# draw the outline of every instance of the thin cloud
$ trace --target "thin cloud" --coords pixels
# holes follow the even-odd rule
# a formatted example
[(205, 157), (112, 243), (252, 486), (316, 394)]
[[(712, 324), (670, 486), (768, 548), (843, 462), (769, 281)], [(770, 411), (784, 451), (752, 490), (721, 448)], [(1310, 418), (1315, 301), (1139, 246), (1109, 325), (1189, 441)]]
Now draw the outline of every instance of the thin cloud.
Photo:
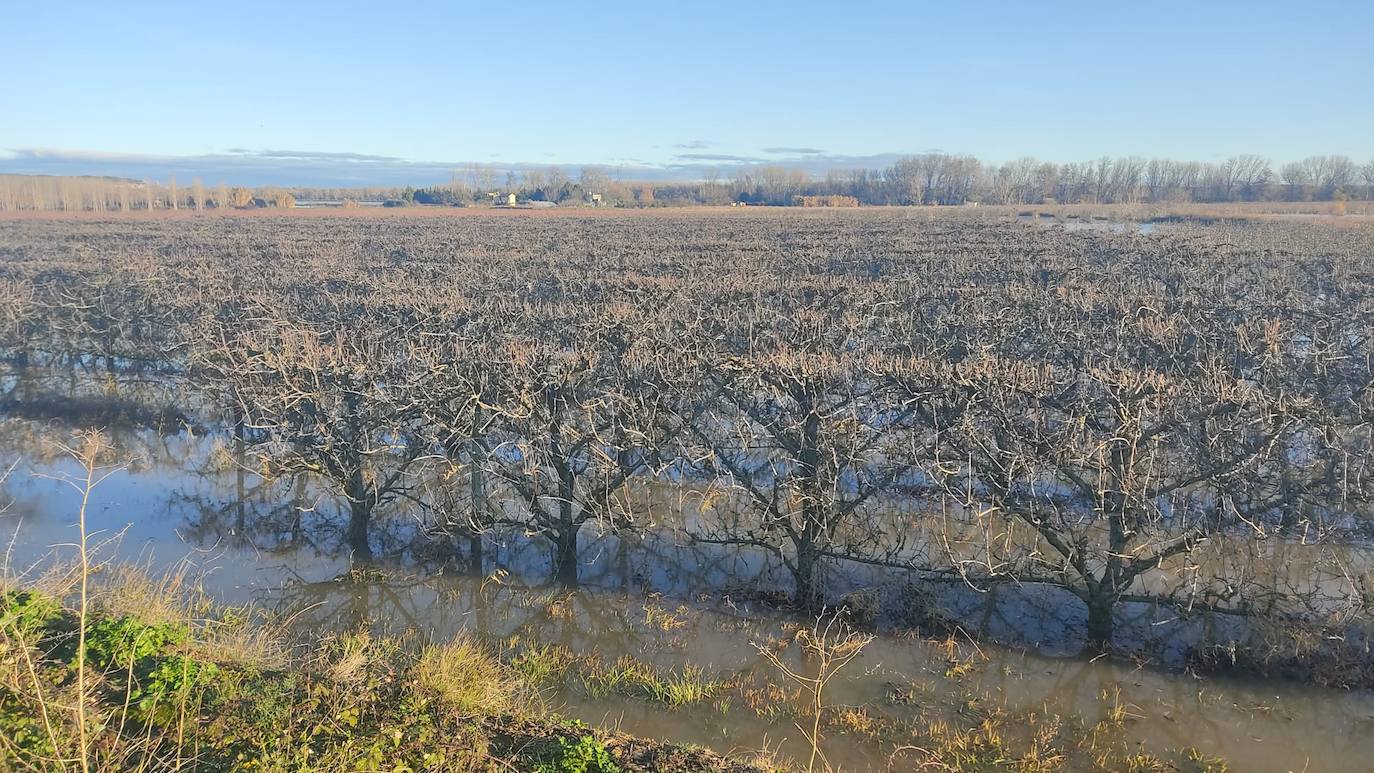
[(678, 149), (693, 150), (703, 150), (714, 146), (719, 143), (711, 140), (691, 140), (691, 141), (675, 144), (674, 147)]
[(598, 168), (620, 180), (664, 181), (691, 181), (748, 171), (765, 165), (779, 165), (820, 176), (837, 169), (879, 168), (891, 165), (900, 155), (886, 154), (859, 156), (800, 154), (791, 157), (734, 155), (721, 153), (683, 153), (665, 163), (626, 158), (557, 163), (527, 161), (479, 161), (473, 158), (445, 161), (414, 161), (361, 153), (229, 149), (224, 152), (190, 156), (168, 156), (43, 148), (17, 148), (0, 157), (0, 173), (122, 177), (132, 179), (164, 180), (173, 175), (182, 180), (198, 179), (248, 186), (278, 185), (296, 187), (425, 186), (445, 183), (476, 165), (492, 172), (499, 177), (555, 167), (574, 179), (587, 167)]
[(822, 155), (825, 151), (821, 149), (808, 147), (797, 147), (775, 146), (773, 147), (762, 148), (762, 152), (772, 154), (803, 155)]
[(767, 160), (760, 157), (743, 156), (726, 154), (702, 153), (690, 153), (688, 154), (679, 154), (674, 157), (677, 159), (687, 161), (708, 161), (742, 163), (755, 163)]
[(153, 162), (170, 160), (178, 157), (149, 154), (141, 154), (88, 150), (72, 150), (38, 147), (40, 148), (15, 148), (7, 149), (12, 159), (40, 161), (44, 160), (102, 162)]
[(397, 162), (404, 161), (400, 157), (344, 152), (282, 150), (260, 150), (253, 154), (263, 158), (295, 159), (308, 160), (333, 160), (367, 162)]

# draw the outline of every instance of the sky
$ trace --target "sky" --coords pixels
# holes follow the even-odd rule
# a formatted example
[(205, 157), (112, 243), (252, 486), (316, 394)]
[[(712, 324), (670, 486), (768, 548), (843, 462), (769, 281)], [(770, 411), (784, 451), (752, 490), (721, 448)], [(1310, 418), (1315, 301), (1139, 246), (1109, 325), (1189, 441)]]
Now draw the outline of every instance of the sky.
[(77, 2), (0, 3), (0, 43), (9, 64), (0, 89), (0, 172), (115, 174), (136, 177), (194, 174), (244, 184), (431, 183), (468, 162), (510, 167), (603, 165), (633, 176), (694, 177), (764, 163), (824, 168), (880, 165), (899, 155), (937, 149), (972, 154), (993, 164), (1025, 156), (1064, 162), (1127, 154), (1208, 161), (1257, 152), (1279, 163), (1315, 154), (1341, 153), (1364, 163), (1374, 155), (1374, 1), (1338, 0), (1316, 3), (1213, 0), (1126, 2), (767, 2), (620, 3), (613, 0), (438, 2)]

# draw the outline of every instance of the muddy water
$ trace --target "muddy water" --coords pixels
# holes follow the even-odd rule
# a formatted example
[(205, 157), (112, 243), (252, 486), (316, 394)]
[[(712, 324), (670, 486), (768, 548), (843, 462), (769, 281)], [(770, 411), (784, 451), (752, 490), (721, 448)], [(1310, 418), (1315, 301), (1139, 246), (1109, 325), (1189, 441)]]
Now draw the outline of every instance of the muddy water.
[[(379, 524), (374, 542), (385, 569), (364, 575), (350, 574), (338, 502), (307, 481), (265, 482), (233, 463), (224, 442), (183, 431), (164, 434), (148, 431), (119, 433), (119, 457), (127, 461), (96, 489), (88, 517), (106, 557), (139, 561), (155, 571), (180, 568), (196, 576), (209, 592), (229, 602), (254, 601), (306, 631), (370, 626), (381, 632), (416, 632), (439, 639), (467, 630), (488, 638), (558, 644), (611, 661), (625, 654), (667, 669), (698, 665), (715, 677), (777, 681), (753, 645), (785, 637), (798, 621), (749, 603), (740, 588), (784, 583), (774, 567), (758, 556), (704, 552), (642, 540), (588, 539), (583, 589), (575, 592), (544, 583), (549, 558), (543, 545), (511, 535), (488, 549), (489, 571), (500, 568), (502, 580), (484, 582), (451, 570), (427, 555), (413, 519), (396, 512)], [(958, 657), (972, 668), (952, 669), (948, 651), (922, 640), (884, 636), (873, 642), (831, 688), (829, 703), (860, 706), (897, 719), (953, 715), (971, 699), (1019, 710), (1044, 710), (1097, 720), (1115, 705), (1126, 709), (1128, 735), (1158, 755), (1191, 746), (1226, 759), (1239, 771), (1374, 770), (1374, 695), (1227, 679), (1204, 679), (1106, 661), (1053, 656), (961, 642)], [(60, 480), (79, 471), (48, 442), (55, 432), (32, 421), (0, 421), (0, 459), (20, 461), (5, 484), (4, 499), (12, 502), (0, 519), (9, 573), (36, 571), (48, 560), (70, 555), (78, 494)], [(790, 718), (762, 716), (739, 704), (724, 711), (709, 703), (674, 709), (620, 696), (591, 698), (571, 685), (551, 687), (547, 700), (567, 715), (645, 735), (733, 750), (780, 749), (785, 756), (800, 756), (804, 741)], [(846, 770), (905, 769), (910, 758), (890, 759), (891, 747), (834, 733), (824, 742), (827, 759)], [(907, 706), (886, 700), (895, 691), (915, 697)]]

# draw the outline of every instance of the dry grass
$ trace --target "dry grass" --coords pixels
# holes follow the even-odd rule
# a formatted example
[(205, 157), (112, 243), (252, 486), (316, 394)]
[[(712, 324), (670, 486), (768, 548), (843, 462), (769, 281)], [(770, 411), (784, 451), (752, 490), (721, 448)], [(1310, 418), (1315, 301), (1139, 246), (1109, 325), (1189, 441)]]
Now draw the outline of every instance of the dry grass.
[[(1025, 213), (1050, 215), (1060, 220), (1127, 222), (1145, 222), (1164, 219), (1299, 219), (1304, 222), (1318, 221), (1331, 222), (1346, 219), (1358, 221), (1374, 217), (1374, 202), (1364, 201), (1343, 202), (1345, 206), (1343, 214), (1337, 202), (1321, 201), (1303, 202), (1261, 201), (1220, 203), (1170, 202), (1130, 204), (1056, 204), (984, 206), (967, 210), (960, 209), (957, 213), (967, 217), (1013, 217)], [(951, 208), (947, 208), (946, 215), (957, 216)]]
[(461, 636), (446, 644), (428, 646), (422, 652), (413, 672), (419, 687), (434, 693), (460, 717), (503, 715), (527, 709), (533, 696), (512, 671), (490, 652), (469, 637)]
[(59, 211), (0, 211), (0, 220), (69, 220), (95, 222), (118, 220), (186, 220), (236, 218), (263, 219), (400, 219), (494, 217), (507, 218), (594, 218), (710, 216), (715, 217), (864, 217), (878, 212), (889, 218), (894, 212), (921, 219), (982, 219), (1013, 216), (1023, 212), (1046, 213), (1062, 218), (1138, 221), (1169, 217), (1257, 219), (1300, 216), (1305, 220), (1320, 219), (1332, 221), (1374, 218), (1374, 201), (1257, 201), (1253, 202), (1163, 202), (1128, 204), (1045, 204), (962, 206), (866, 206), (854, 208), (758, 206), (738, 207), (708, 205), (655, 207), (559, 207), (543, 209), (515, 209), (479, 206), (465, 207), (426, 206), (335, 208), (277, 208), (133, 211), (129, 212)]

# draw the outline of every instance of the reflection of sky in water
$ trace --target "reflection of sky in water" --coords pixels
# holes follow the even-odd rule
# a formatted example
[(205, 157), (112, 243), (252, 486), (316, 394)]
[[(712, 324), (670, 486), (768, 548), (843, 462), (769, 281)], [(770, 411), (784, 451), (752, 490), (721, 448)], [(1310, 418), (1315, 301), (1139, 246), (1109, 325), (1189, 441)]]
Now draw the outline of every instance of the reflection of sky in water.
[[(179, 475), (157, 466), (142, 470), (115, 470), (95, 489), (87, 513), (88, 530), (93, 544), (115, 540), (105, 548), (101, 558), (117, 557), (147, 565), (158, 572), (184, 564), (206, 574), (205, 588), (228, 602), (246, 600), (252, 588), (273, 582), (283, 574), (273, 563), (307, 571), (347, 568), (347, 560), (333, 561), (301, 550), (280, 557), (265, 555), (248, 545), (229, 545), (217, 535), (197, 532), (197, 514), (187, 501), (232, 504), (234, 491), (233, 475)], [(7, 536), (13, 536), (12, 568), (21, 568), (52, 554), (60, 560), (74, 556), (74, 549), (57, 543), (75, 543), (79, 537), (76, 519), (81, 493), (64, 483), (45, 476), (64, 475), (77, 479), (83, 473), (77, 462), (67, 459), (37, 466), (21, 463), (6, 486), (15, 503), (1, 519)], [(232, 530), (221, 536), (232, 541)]]
[[(340, 500), (303, 478), (265, 482), (250, 472), (214, 437), (146, 432), (124, 432), (119, 439), (128, 467), (113, 470), (93, 494), (88, 518), (94, 541), (115, 540), (105, 553), (163, 570), (183, 563), (205, 573), (206, 589), (227, 601), (240, 601), (285, 582), (330, 580), (346, 572), (350, 555), (343, 538)], [(580, 576), (584, 586), (741, 602), (760, 593), (785, 593), (792, 583), (775, 556), (754, 548), (689, 543), (671, 525), (698, 521), (697, 498), (681, 496), (682, 483), (663, 488), (645, 488), (635, 497), (657, 527), (637, 535), (601, 534), (593, 522), (581, 530)], [(1084, 608), (1077, 598), (1058, 588), (1030, 585), (972, 588), (955, 578), (917, 581), (942, 612), (985, 636), (1063, 656), (1082, 648)], [(48, 555), (72, 556), (71, 548), (52, 547), (76, 540), (75, 515), (81, 494), (58, 478), (79, 478), (79, 465), (62, 455), (47, 455), (12, 441), (19, 464), (7, 486), (14, 501), (0, 523), (12, 538), (11, 567), (20, 570)], [(1204, 631), (1202, 617), (1186, 620), (1143, 604), (1120, 604), (1118, 643), (1176, 664)], [(413, 507), (403, 504), (380, 511), (370, 535), (374, 550), (383, 564), (432, 573), (443, 566)], [(509, 530), (487, 536), (487, 570), (501, 569), (519, 584), (542, 585), (551, 575), (551, 551), (546, 541)], [(860, 589), (877, 589), (885, 611), (900, 610), (911, 592), (894, 569), (831, 561), (824, 565), (826, 584), (835, 598)], [(1278, 570), (1310, 565), (1315, 549), (1297, 545), (1285, 549), (1247, 544), (1240, 546)], [(1237, 619), (1222, 617), (1207, 622), (1207, 633), (1216, 641), (1244, 635)], [(1199, 562), (1238, 560), (1215, 550), (1199, 554)], [(955, 543), (978, 546), (984, 538), (973, 532)], [(916, 518), (905, 527), (913, 534), (926, 527)], [(1165, 582), (1163, 569), (1141, 581)], [(1358, 572), (1369, 557), (1362, 552), (1354, 556)]]
[[(214, 595), (231, 602), (253, 601), (303, 631), (368, 626), (387, 632), (419, 631), (440, 639), (460, 630), (559, 644), (611, 660), (626, 654), (669, 668), (692, 662), (720, 674), (764, 673), (752, 644), (782, 634), (783, 617), (749, 603), (750, 590), (789, 588), (786, 573), (770, 558), (755, 552), (679, 544), (668, 536), (624, 539), (583, 532), (581, 577), (592, 592), (569, 593), (547, 583), (551, 560), (546, 544), (514, 534), (501, 535), (487, 547), (488, 572), (499, 566), (510, 574), (503, 582), (486, 584), (427, 557), (415, 518), (393, 512), (379, 518), (372, 540), (385, 571), (364, 580), (351, 579), (338, 502), (301, 480), (266, 484), (250, 473), (236, 473), (212, 439), (144, 432), (119, 438), (132, 463), (99, 485), (87, 516), (96, 541), (119, 536), (103, 555), (146, 564), (155, 571), (185, 567)], [(1201, 682), (1185, 675), (1135, 669), (1119, 662), (1044, 657), (982, 644), (987, 661), (975, 675), (951, 681), (943, 653), (918, 641), (881, 636), (832, 691), (836, 703), (865, 704), (898, 718), (954, 710), (958, 697), (969, 690), (1026, 710), (1043, 708), (1100, 717), (1104, 692), (1116, 691), (1142, 716), (1128, 730), (1157, 751), (1195, 745), (1231, 760), (1236, 770), (1360, 770), (1374, 752), (1374, 738), (1367, 732), (1374, 705), (1370, 695), (1222, 679)], [(14, 504), (0, 518), (13, 572), (52, 556), (70, 558), (73, 548), (52, 546), (77, 540), (75, 516), (81, 495), (51, 475), (77, 476), (81, 469), (69, 459), (44, 460), (33, 446), (0, 434), (0, 458), (22, 458), (5, 487)], [(670, 711), (625, 698), (588, 699), (577, 690), (559, 690), (550, 699), (566, 714), (596, 722), (618, 723), (627, 731), (724, 748), (758, 748), (766, 738), (799, 755), (800, 740), (788, 721), (763, 719), (739, 707), (724, 716), (704, 706)], [(986, 594), (950, 584), (933, 586), (939, 604), (966, 624), (1002, 638), (1038, 644), (1054, 655), (1074, 651), (1081, 628), (1081, 607), (1060, 591), (1005, 588)], [(884, 769), (887, 751), (837, 736), (826, 749), (831, 762), (852, 770)], [(1162, 640), (1157, 613), (1141, 605), (1124, 605), (1120, 623), (1129, 641)], [(837, 591), (880, 585), (884, 570), (869, 567), (831, 568), (828, 579)], [(654, 603), (689, 621), (681, 630), (663, 631), (648, 624), (645, 608)], [(923, 685), (918, 708), (886, 705), (882, 697), (894, 686)], [(1164, 645), (1178, 648), (1199, 629), (1180, 637), (1177, 625)]]

